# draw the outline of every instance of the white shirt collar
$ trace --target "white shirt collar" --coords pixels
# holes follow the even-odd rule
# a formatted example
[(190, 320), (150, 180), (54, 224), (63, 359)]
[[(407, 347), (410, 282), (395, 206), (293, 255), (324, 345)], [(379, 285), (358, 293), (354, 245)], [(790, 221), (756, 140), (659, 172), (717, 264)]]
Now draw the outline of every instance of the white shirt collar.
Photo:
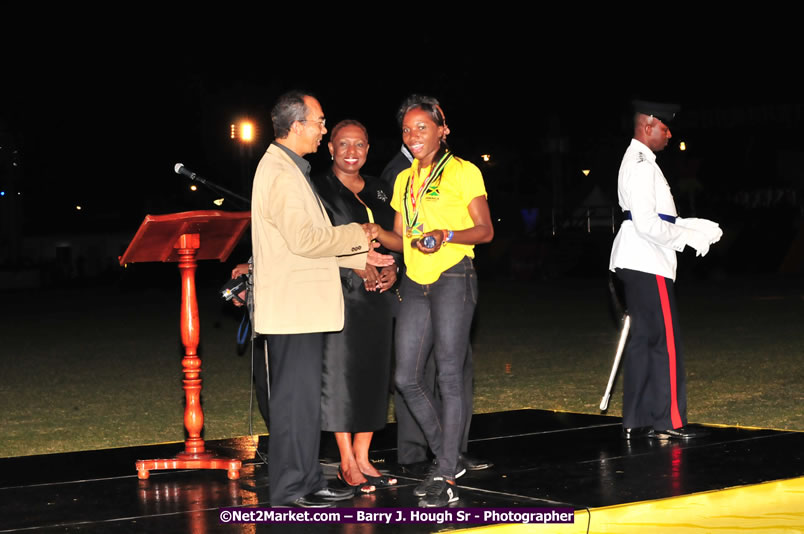
[(632, 148), (637, 151), (642, 153), (648, 159), (653, 162), (655, 162), (656, 156), (646, 145), (641, 142), (637, 140), (632, 138), (629, 148)]

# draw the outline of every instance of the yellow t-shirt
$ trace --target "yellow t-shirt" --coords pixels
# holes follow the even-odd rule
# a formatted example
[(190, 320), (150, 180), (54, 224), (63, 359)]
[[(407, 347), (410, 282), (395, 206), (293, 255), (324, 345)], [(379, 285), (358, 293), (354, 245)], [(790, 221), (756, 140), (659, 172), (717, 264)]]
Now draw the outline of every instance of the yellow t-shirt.
[(403, 171), (398, 175), (395, 184), (391, 207), (402, 215), (403, 227), (403, 253), (408, 277), (420, 284), (434, 283), (443, 272), (457, 264), (465, 256), (474, 258), (473, 245), (446, 243), (435, 253), (427, 254), (420, 252), (415, 246), (411, 246), (411, 241), (430, 231), (441, 229), (456, 231), (474, 227), (474, 222), (469, 214), (468, 207), (472, 200), (482, 195), (487, 196), (482, 175), (479, 169), (470, 162), (454, 157), (446, 164), (437, 187), (429, 187), (417, 202), (418, 214), (417, 223), (412, 230), (412, 235), (408, 234), (406, 211), (411, 215), (411, 209), (409, 197), (411, 185), (415, 195), (430, 172), (430, 167), (418, 170), (419, 160), (414, 160), (411, 168)]

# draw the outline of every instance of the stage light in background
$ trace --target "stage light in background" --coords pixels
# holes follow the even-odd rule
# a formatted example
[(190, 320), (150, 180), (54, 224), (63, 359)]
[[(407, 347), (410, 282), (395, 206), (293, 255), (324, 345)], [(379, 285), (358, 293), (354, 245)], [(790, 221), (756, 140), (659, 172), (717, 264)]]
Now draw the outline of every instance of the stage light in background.
[(247, 121), (241, 122), (240, 133), (240, 137), (242, 141), (247, 142), (252, 142), (254, 139), (254, 128), (253, 124)]
[(254, 154), (256, 142), (259, 135), (259, 129), (257, 124), (246, 117), (241, 116), (230, 126), (230, 137), (234, 141), (232, 144), (233, 154), (238, 162), (239, 170), (237, 182), (238, 186), (241, 191), (250, 191), (252, 186), (252, 180), (256, 164)]
[(583, 169), (581, 172), (585, 175), (583, 176), (588, 176), (590, 173), (591, 172), (590, 169)]
[(681, 151), (685, 151), (686, 149), (686, 143), (683, 141), (682, 140), (679, 144), (679, 150)]
[(251, 143), (255, 141), (257, 132), (255, 124), (251, 120), (244, 119), (230, 125), (230, 139), (240, 141), (247, 144)]

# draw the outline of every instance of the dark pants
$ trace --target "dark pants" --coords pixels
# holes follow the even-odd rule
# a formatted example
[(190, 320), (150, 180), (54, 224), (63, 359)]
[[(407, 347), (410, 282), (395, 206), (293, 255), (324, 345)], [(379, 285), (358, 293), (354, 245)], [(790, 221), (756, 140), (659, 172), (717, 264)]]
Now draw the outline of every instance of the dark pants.
[[(399, 389), (394, 388), (394, 399), (395, 415), (397, 423), (397, 464), (410, 464), (427, 460), (429, 448), (425, 436), (407, 405)], [(462, 440), (459, 451), (465, 454), (468, 450), (468, 438), (473, 410), (473, 362), (471, 344), (468, 348), (464, 366), (464, 416)], [(441, 396), (437, 386), (435, 361), (431, 354), (426, 361), (423, 382), (433, 394), (437, 409), (441, 411)]]
[(255, 394), (259, 410), (265, 423), (266, 429), (270, 430), (269, 418), (269, 401), (267, 377), (266, 356), (265, 344), (266, 342), (265, 336), (259, 335), (253, 341), (252, 353), (253, 377), (255, 388)]
[(625, 269), (617, 269), (616, 274), (623, 281), (628, 312), (631, 318), (630, 334), (624, 357), (623, 408), (623, 425), (629, 428), (651, 426), (658, 430), (677, 428), (686, 425), (686, 385), (673, 281), (661, 276)]
[(321, 428), (321, 381), (323, 346), (323, 333), (310, 334), (268, 335), (271, 395), (270, 402), (270, 428), (268, 465), (271, 502), (272, 506), (287, 504), (304, 495), (317, 491), (326, 485), (319, 461), (319, 452)]
[[(464, 258), (460, 263), (444, 272), (434, 284), (420, 285), (405, 277), (402, 282), (401, 293), (403, 300), (397, 321), (395, 382), (424, 434), (438, 462), (438, 474), (449, 477), (454, 477), (466, 419), (464, 392), (464, 367), (469, 345), (469, 337), (477, 296), (477, 278), (470, 258)], [(440, 405), (424, 379), (426, 364), (432, 348), (437, 371), (437, 381), (441, 399)]]

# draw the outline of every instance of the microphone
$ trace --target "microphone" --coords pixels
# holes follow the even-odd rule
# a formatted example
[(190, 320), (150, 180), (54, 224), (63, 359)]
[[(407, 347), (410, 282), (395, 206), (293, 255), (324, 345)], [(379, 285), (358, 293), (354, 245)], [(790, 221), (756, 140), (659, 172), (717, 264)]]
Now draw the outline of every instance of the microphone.
[[(191, 179), (191, 180), (195, 180), (201, 178), (194, 172), (193, 172), (187, 168), (181, 163), (176, 163), (174, 167), (175, 174), (180, 174), (185, 176)], [(198, 180), (203, 181), (204, 180)]]
[[(250, 201), (243, 197), (218, 185), (208, 181), (186, 167), (181, 163), (176, 163), (174, 167), (175, 173), (185, 176), (194, 181), (199, 182), (208, 187), (217, 193), (222, 193), (240, 201), (247, 209), (250, 205)], [(220, 206), (217, 201), (216, 200), (216, 205)]]

